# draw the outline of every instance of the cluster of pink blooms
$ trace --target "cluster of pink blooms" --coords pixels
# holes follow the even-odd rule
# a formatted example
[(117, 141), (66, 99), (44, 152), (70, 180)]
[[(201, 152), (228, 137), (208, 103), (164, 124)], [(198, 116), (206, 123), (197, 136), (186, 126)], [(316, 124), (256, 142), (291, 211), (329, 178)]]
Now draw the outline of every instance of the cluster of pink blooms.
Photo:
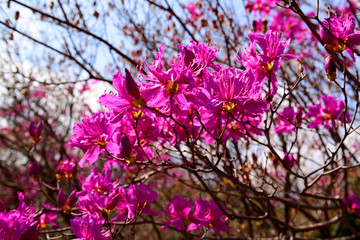
[[(188, 200), (182, 196), (174, 195), (170, 203), (165, 207), (164, 212), (167, 217), (171, 218), (171, 220), (167, 221), (162, 228), (162, 231), (172, 225), (179, 230), (184, 231), (188, 231), (198, 229), (200, 235), (200, 227), (204, 226), (209, 229), (209, 228), (213, 228), (216, 233), (219, 234), (223, 231), (227, 231), (231, 228), (224, 223), (228, 219), (219, 208), (217, 204), (212, 200), (209, 202), (200, 198), (195, 198), (195, 202), (194, 211), (192, 211), (193, 202)], [(225, 208), (225, 206), (221, 204), (222, 208)]]
[(302, 122), (303, 115), (303, 111), (302, 107), (298, 107), (297, 111), (295, 112), (293, 107), (285, 107), (282, 112), (280, 112), (277, 121), (278, 119), (278, 125), (275, 127), (274, 132), (279, 133), (285, 133), (294, 132), (296, 131), (296, 127), (300, 127), (300, 126)]
[(303, 118), (303, 110), (300, 106), (295, 113), (293, 107), (289, 107), (285, 108), (282, 112), (280, 112), (277, 119), (278, 123), (273, 132), (280, 133), (288, 133), (295, 132), (296, 128), (300, 128), (303, 119), (313, 117), (307, 127), (310, 128), (316, 128), (324, 124), (327, 130), (333, 129), (337, 129), (339, 125), (338, 123), (350, 123), (351, 121), (350, 114), (346, 111), (345, 113), (345, 102), (342, 100), (336, 100), (333, 96), (327, 95), (322, 95), (320, 96), (323, 101), (325, 106), (322, 106), (321, 102), (315, 105), (308, 107), (308, 112)]
[[(153, 210), (148, 206), (152, 203), (156, 201), (157, 193), (149, 188), (147, 184), (133, 184), (127, 187), (118, 187), (118, 181), (112, 181), (110, 170), (106, 170), (103, 176), (98, 169), (93, 169), (90, 175), (86, 178), (82, 184), (82, 191), (78, 192), (75, 190), (66, 196), (61, 188), (58, 195), (58, 206), (43, 205), (44, 209), (49, 212), (44, 213), (37, 219), (33, 219), (36, 211), (32, 206), (26, 206), (23, 195), (19, 192), (19, 205), (17, 209), (6, 212), (5, 207), (0, 200), (0, 239), (37, 239), (39, 229), (43, 229), (49, 224), (57, 226), (56, 219), (58, 212), (62, 211), (66, 214), (70, 214), (76, 205), (82, 216), (74, 216), (70, 221), (72, 230), (75, 236), (80, 239), (108, 239), (110, 232), (102, 230), (104, 222), (131, 222), (141, 214), (156, 216), (162, 214)], [(209, 202), (200, 198), (195, 198), (194, 210), (192, 211), (193, 203), (180, 196), (175, 195), (171, 201), (164, 209), (165, 215), (171, 219), (163, 224), (162, 229), (166, 229), (171, 223), (176, 229), (189, 231), (198, 229), (200, 235), (200, 227), (213, 228), (218, 235), (223, 231), (227, 231), (231, 228), (225, 224), (227, 218), (213, 200)], [(225, 208), (223, 204), (220, 205)]]
[[(163, 214), (150, 208), (150, 204), (156, 201), (158, 194), (143, 183), (120, 186), (120, 181), (113, 181), (109, 165), (118, 164), (127, 169), (131, 164), (155, 161), (154, 146), (165, 146), (169, 148), (182, 142), (196, 142), (200, 137), (207, 145), (219, 140), (225, 143), (231, 138), (236, 142), (240, 138), (262, 134), (261, 127), (263, 116), (269, 109), (278, 91), (278, 80), (276, 75), (284, 59), (302, 59), (285, 51), (290, 43), (290, 37), (300, 38), (299, 32), (286, 32), (287, 41), (282, 40), (283, 35), (274, 27), (264, 35), (254, 32), (249, 33), (249, 43), (245, 51), (237, 53), (236, 63), (246, 70), (222, 66), (214, 63), (218, 55), (216, 47), (199, 42), (192, 41), (188, 46), (178, 45), (179, 52), (168, 65), (163, 62), (163, 54), (165, 46), (161, 46), (152, 64), (142, 63), (139, 72), (143, 81), (136, 81), (126, 68), (123, 75), (119, 72), (113, 76), (113, 85), (116, 92), (104, 93), (98, 101), (110, 111), (100, 111), (91, 116), (85, 116), (80, 123), (75, 123), (69, 145), (83, 150), (84, 154), (78, 165), (82, 168), (95, 164), (102, 155), (106, 162), (104, 176), (99, 169), (94, 169), (82, 182), (82, 190), (65, 194), (63, 189), (59, 189), (57, 206), (43, 206), (46, 211), (38, 219), (34, 219), (36, 209), (25, 205), (23, 195), (19, 192), (19, 208), (7, 212), (0, 200), (0, 238), (5, 239), (36, 239), (40, 228), (44, 228), (48, 223), (57, 226), (55, 220), (59, 211), (71, 216), (70, 224), (74, 235), (79, 239), (110, 239), (111, 231), (103, 231), (103, 224), (110, 223), (135, 221), (140, 214), (155, 216)], [(218, 234), (231, 230), (225, 222), (229, 219), (224, 215), (225, 205), (217, 202), (195, 198), (195, 203), (179, 195), (175, 195), (163, 211), (168, 220), (163, 223), (162, 231), (170, 226), (182, 231), (198, 230), (200, 235), (203, 228), (212, 229)], [(345, 101), (322, 95), (324, 107), (321, 102), (308, 108), (307, 113), (303, 117), (305, 109), (288, 107), (279, 112), (274, 133), (295, 133), (305, 119), (309, 121), (308, 128), (316, 128), (323, 124), (327, 130), (336, 129), (338, 125), (350, 122), (350, 115), (345, 110)], [(360, 31), (354, 32), (354, 18), (348, 17), (335, 17), (322, 23), (329, 29), (321, 28), (320, 35), (325, 43), (325, 47), (339, 53), (346, 50), (353, 56), (354, 46), (360, 44)], [(77, 172), (77, 163), (66, 159), (60, 162), (56, 171), (56, 176), (59, 181), (64, 178), (70, 181)], [(247, 7), (260, 12), (268, 13), (276, 0), (250, 2)], [(29, 129), (30, 136), (34, 144), (39, 142), (42, 129), (42, 121), (36, 125), (32, 122)], [(41, 173), (41, 165), (34, 160), (29, 167), (29, 174), (35, 181), (39, 180)], [(284, 168), (291, 170), (297, 163), (293, 153), (285, 153), (283, 160)], [(344, 200), (344, 204), (358, 213), (359, 209), (359, 200), (356, 195)], [(194, 18), (200, 16), (194, 5), (189, 4), (187, 8)], [(76, 216), (71, 212), (75, 206), (80, 213)], [(298, 19), (293, 18), (292, 22), (297, 23)], [(278, 15), (280, 19), (288, 16)]]
[[(96, 161), (101, 153), (106, 153), (123, 160), (120, 164), (139, 162), (153, 158), (151, 143), (157, 142), (161, 145), (166, 142), (173, 144), (200, 136), (208, 143), (213, 142), (220, 138), (225, 142), (230, 138), (236, 139), (258, 132), (251, 130), (261, 124), (262, 115), (267, 112), (271, 100), (277, 92), (278, 85), (275, 73), (279, 70), (282, 58), (299, 58), (284, 52), (290, 41), (283, 41), (279, 33), (270, 31), (265, 35), (249, 33), (250, 42), (245, 52), (238, 54), (237, 62), (247, 68), (243, 72), (231, 67), (226, 68), (214, 63), (218, 53), (215, 48), (202, 43), (193, 42), (186, 46), (178, 45), (180, 52), (173, 60), (169, 69), (164, 69), (163, 56), (164, 46), (161, 46), (153, 64), (149, 66), (146, 62), (142, 65), (149, 71), (140, 74), (145, 81), (136, 82), (126, 68), (124, 76), (117, 72), (114, 76), (113, 83), (116, 93), (110, 92), (101, 96), (99, 102), (111, 111), (107, 113), (99, 112), (90, 117), (85, 117), (81, 124), (76, 123), (74, 127), (74, 134), (70, 141), (70, 145), (84, 150), (85, 154), (79, 163), (79, 167), (84, 167), (86, 160), (90, 166)], [(258, 44), (262, 50), (261, 54), (254, 49)], [(263, 89), (268, 89), (266, 94)]]
[(309, 123), (308, 128), (315, 128), (321, 125), (321, 124), (325, 124), (326, 129), (336, 129), (338, 125), (337, 126), (337, 121), (349, 123), (351, 121), (349, 112), (344, 112), (345, 108), (345, 104), (343, 100), (337, 100), (333, 97), (329, 95), (326, 96), (322, 95), (320, 96), (324, 103), (325, 107), (322, 107), (321, 102), (313, 106), (309, 106), (308, 110), (309, 110), (307, 116), (313, 116), (313, 120)]

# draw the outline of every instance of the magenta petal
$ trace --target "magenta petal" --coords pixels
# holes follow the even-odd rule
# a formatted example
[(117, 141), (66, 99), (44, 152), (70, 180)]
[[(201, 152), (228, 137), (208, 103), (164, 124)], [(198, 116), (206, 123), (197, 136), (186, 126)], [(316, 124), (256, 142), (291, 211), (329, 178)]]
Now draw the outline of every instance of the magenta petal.
[(351, 48), (346, 48), (346, 50), (344, 51), (348, 52), (348, 53), (351, 57), (354, 62), (356, 61), (356, 58), (355, 58), (353, 50), (349, 49)]
[(161, 213), (151, 209), (148, 207), (146, 207), (143, 211), (143, 213), (148, 215), (155, 216), (161, 215)]
[(159, 89), (159, 91), (157, 95), (152, 99), (149, 101), (148, 102), (148, 106), (153, 107), (162, 107), (166, 105), (169, 100), (169, 98), (165, 96), (165, 92), (164, 89)]
[(100, 149), (97, 145), (93, 146), (87, 150), (83, 158), (80, 160), (79, 165), (82, 169), (87, 159), (88, 161), (88, 165), (92, 165), (97, 160), (100, 153)]
[(115, 110), (116, 112), (120, 112), (124, 110), (122, 109), (129, 108), (130, 105), (131, 107), (131, 103), (128, 100), (120, 98), (117, 96), (110, 94), (105, 94), (99, 97), (99, 103), (107, 108), (111, 110)]
[(185, 226), (181, 218), (176, 218), (178, 219), (171, 220), (172, 225), (176, 228), (181, 231), (184, 231), (185, 230)]
[(198, 225), (194, 223), (190, 223), (187, 228), (187, 232), (188, 231), (194, 230), (198, 228)]
[(294, 58), (298, 60), (299, 61), (303, 61), (297, 56), (292, 54), (286, 53), (288, 54), (282, 54), (281, 57), (286, 57), (284, 58), (290, 59)]
[(360, 45), (360, 31), (357, 31), (357, 32), (350, 34), (346, 40), (346, 43), (350, 46), (356, 45)]

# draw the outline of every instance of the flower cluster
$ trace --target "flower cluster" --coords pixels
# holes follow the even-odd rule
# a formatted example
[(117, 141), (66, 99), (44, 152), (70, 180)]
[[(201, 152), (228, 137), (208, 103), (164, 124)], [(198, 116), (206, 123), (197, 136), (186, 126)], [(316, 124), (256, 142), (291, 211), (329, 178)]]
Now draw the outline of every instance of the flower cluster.
[(322, 124), (325, 124), (326, 129), (336, 129), (338, 125), (337, 124), (338, 121), (342, 123), (346, 122), (347, 124), (351, 121), (349, 112), (344, 112), (345, 108), (345, 104), (343, 100), (336, 100), (333, 96), (327, 95), (328, 96), (322, 95), (321, 96), (325, 106), (323, 108), (321, 102), (313, 106), (309, 106), (308, 111), (307, 117), (312, 116), (314, 117), (312, 121), (308, 124), (308, 128), (314, 128), (318, 127)]
[[(281, 34), (274, 32), (269, 32), (264, 35), (253, 33), (249, 34), (250, 42), (246, 51), (239, 55), (238, 61), (247, 68), (242, 71), (230, 67), (226, 68), (214, 63), (218, 54), (217, 48), (198, 42), (191, 41), (190, 45), (178, 45), (180, 52), (172, 61), (169, 68), (165, 68), (163, 61), (163, 52), (165, 47), (161, 46), (154, 62), (150, 65), (144, 62), (139, 73), (145, 81), (136, 82), (129, 71), (125, 68), (125, 76), (118, 73), (114, 74), (113, 83), (116, 93), (110, 92), (101, 96), (99, 102), (111, 111), (110, 113), (97, 112), (94, 116), (84, 118), (82, 124), (77, 123), (74, 127), (74, 135), (70, 140), (70, 146), (82, 148), (86, 153), (78, 165), (82, 168), (87, 160), (90, 166), (95, 162), (100, 153), (110, 153), (128, 164), (147, 160), (153, 157), (151, 146), (154, 141), (176, 143), (190, 138), (195, 139), (199, 136), (203, 137), (208, 144), (219, 139), (225, 142), (230, 138), (237, 139), (248, 134), (258, 134), (252, 130), (260, 125), (263, 114), (269, 110), (269, 99), (265, 99), (265, 95), (273, 97), (277, 91), (278, 84), (275, 73), (280, 67), (282, 57), (299, 59), (291, 54), (283, 53), (290, 42), (281, 40)], [(272, 83), (268, 88), (268, 93), (263, 92), (265, 79)], [(255, 51), (256, 43), (262, 48), (262, 54)]]
[(159, 213), (149, 208), (149, 204), (155, 201), (157, 197), (157, 193), (144, 184), (133, 184), (127, 187), (118, 187), (119, 183), (116, 181), (112, 181), (111, 175), (111, 171), (107, 169), (104, 176), (100, 173), (98, 169), (93, 169), (90, 175), (84, 180), (81, 191), (77, 193), (78, 198), (77, 205), (80, 211), (85, 215), (97, 214), (105, 221), (111, 220), (112, 222), (121, 221), (131, 221), (141, 214), (152, 215), (159, 215)]
[[(209, 202), (200, 198), (195, 198), (195, 202), (194, 211), (192, 211), (193, 202), (188, 200), (183, 197), (178, 195), (174, 195), (171, 201), (164, 210), (165, 215), (171, 219), (165, 223), (166, 224), (162, 227), (162, 231), (172, 225), (179, 230), (184, 231), (189, 231), (193, 230), (198, 229), (203, 226), (208, 229), (213, 228), (216, 233), (219, 234), (223, 231), (227, 231), (231, 228), (224, 223), (228, 219), (223, 213), (213, 199)], [(225, 205), (221, 204), (221, 208), (225, 209)]]

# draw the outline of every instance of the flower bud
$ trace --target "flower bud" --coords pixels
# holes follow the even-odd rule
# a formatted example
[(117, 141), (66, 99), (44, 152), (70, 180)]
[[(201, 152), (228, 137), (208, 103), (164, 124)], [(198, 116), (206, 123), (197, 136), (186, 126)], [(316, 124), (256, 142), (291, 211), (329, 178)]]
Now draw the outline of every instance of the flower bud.
[(18, 20), (20, 15), (20, 12), (18, 11), (15, 12), (15, 18), (14, 16), (15, 20)]
[(76, 190), (73, 190), (70, 194), (67, 200), (65, 195), (62, 189), (60, 189), (58, 196), (58, 202), (63, 211), (68, 214), (69, 213), (71, 212), (76, 202)]
[(121, 197), (121, 194), (119, 193), (112, 196), (109, 196), (108, 200), (107, 198), (107, 202), (105, 208), (105, 209), (109, 210), (113, 210), (116, 206)]
[(265, 19), (262, 20), (261, 32), (264, 34), (267, 32), (268, 26), (268, 21)]
[(30, 177), (31, 177), (36, 181), (40, 179), (41, 171), (41, 165), (37, 162), (31, 162), (29, 166), (29, 169), (28, 169)]
[(335, 59), (330, 55), (325, 59), (325, 63), (324, 65), (327, 76), (330, 81), (332, 81), (336, 79), (336, 66)]
[(303, 108), (300, 106), (299, 106), (297, 111), (296, 114), (296, 127), (300, 127), (303, 119), (302, 114), (303, 116)]
[(294, 157), (294, 155), (290, 153), (291, 154), (285, 153), (285, 155), (283, 159), (283, 166), (284, 164), (285, 168), (290, 169), (295, 165), (297, 164), (297, 162)]
[(64, 194), (62, 189), (60, 189), (58, 196), (58, 202), (61, 208), (63, 208), (65, 206), (66, 202), (66, 198), (65, 194)]
[(71, 207), (71, 208), (75, 205), (76, 201), (76, 190), (73, 190), (70, 194), (67, 201), (67, 205)]
[(120, 142), (121, 140), (122, 153), (126, 159), (127, 158), (131, 156), (130, 155), (132, 151), (132, 146), (130, 141), (126, 134), (122, 134), (121, 138)]
[(40, 137), (43, 127), (43, 126), (42, 122), (38, 123), (39, 124), (35, 127), (34, 123), (32, 120), (29, 127), (29, 131), (30, 135), (35, 143), (35, 144), (39, 142), (40, 141)]

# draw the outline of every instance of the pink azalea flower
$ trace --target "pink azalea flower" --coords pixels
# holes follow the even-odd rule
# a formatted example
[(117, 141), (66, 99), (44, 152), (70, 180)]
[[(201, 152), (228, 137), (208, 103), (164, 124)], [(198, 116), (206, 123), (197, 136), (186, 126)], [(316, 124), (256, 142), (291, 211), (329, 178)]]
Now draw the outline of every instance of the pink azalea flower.
[[(275, 73), (280, 67), (280, 65), (282, 58), (295, 58), (301, 61), (297, 56), (288, 53), (284, 53), (285, 48), (290, 44), (290, 39), (286, 41), (281, 40), (282, 36), (279, 32), (269, 31), (264, 35), (252, 32), (248, 35), (250, 39), (249, 45), (246, 50), (242, 55), (239, 50), (237, 58), (237, 63), (243, 64), (247, 69), (253, 69), (259, 82), (259, 84), (263, 84), (266, 78), (270, 79), (272, 84), (269, 94), (270, 96), (274, 96), (276, 94), (278, 87), (277, 79)], [(255, 49), (257, 44), (261, 48), (262, 52), (258, 53)]]
[(93, 192), (97, 192), (100, 194), (111, 193), (117, 185), (118, 184), (117, 182), (113, 183), (111, 177), (111, 170), (107, 169), (105, 171), (105, 176), (103, 176), (99, 170), (100, 169), (92, 169), (91, 174), (86, 178), (84, 182), (82, 182), (82, 192), (92, 193)]
[(17, 209), (11, 210), (8, 213), (4, 208), (0, 214), (0, 239), (7, 239), (18, 240), (22, 239), (33, 240), (38, 240), (39, 223), (33, 219), (36, 212), (35, 208), (32, 206), (27, 206), (24, 201), (24, 197), (22, 193), (18, 191), (18, 196), (19, 204)]
[(108, 109), (112, 110), (115, 116), (113, 121), (117, 121), (121, 119), (126, 112), (138, 112), (146, 107), (146, 102), (141, 93), (137, 84), (127, 69), (125, 69), (125, 76), (121, 75), (119, 72), (113, 75), (113, 85), (116, 91), (117, 91), (117, 95), (113, 94), (106, 94), (102, 95), (99, 99), (100, 104), (104, 105)]
[[(320, 27), (319, 35), (325, 43), (324, 48), (331, 49), (338, 53), (342, 53), (345, 49), (350, 55), (355, 62), (354, 54), (353, 50), (355, 50), (354, 46), (360, 45), (360, 30), (354, 32), (355, 28), (355, 18), (351, 15), (342, 16), (338, 17), (334, 16), (329, 19), (322, 22), (326, 29), (324, 27)], [(329, 30), (331, 34), (328, 33)], [(343, 43), (345, 41), (346, 45)]]
[(109, 232), (103, 231), (102, 226), (104, 224), (104, 220), (100, 218), (98, 214), (94, 214), (86, 214), (81, 217), (76, 217), (70, 220), (71, 229), (76, 237), (77, 240), (110, 240), (111, 238), (107, 236), (109, 236)]
[(147, 215), (160, 215), (160, 213), (153, 210), (149, 208), (149, 204), (156, 201), (157, 196), (157, 192), (152, 190), (145, 184), (133, 184), (126, 188), (120, 188), (119, 192), (121, 196), (119, 200), (115, 209), (120, 210), (119, 214), (111, 221), (116, 221), (133, 220), (138, 214), (143, 213)]
[(64, 178), (68, 180), (72, 180), (76, 173), (77, 169), (77, 162), (73, 160), (70, 161), (67, 159), (60, 161), (56, 171), (56, 176), (57, 180), (60, 180)]
[(163, 70), (163, 66), (162, 62), (164, 46), (161, 46), (154, 62), (152, 66), (148, 65), (145, 61), (144, 64), (148, 70), (146, 75), (141, 73), (143, 78), (148, 82), (142, 82), (144, 89), (142, 93), (146, 100), (147, 106), (157, 108), (162, 108), (169, 109), (170, 105), (170, 98), (172, 97), (173, 104), (177, 104), (184, 109), (188, 109), (189, 105), (188, 101), (185, 97), (184, 93), (188, 87), (188, 84), (193, 81), (193, 78), (188, 74), (180, 69), (176, 68), (172, 68), (166, 71)]
[[(193, 230), (197, 228), (196, 224), (192, 223), (193, 224), (189, 224), (189, 215), (192, 208), (193, 203), (185, 198), (182, 198), (184, 197), (178, 195), (174, 195), (171, 201), (166, 207), (163, 211), (167, 217), (171, 218), (171, 220), (167, 221), (164, 226), (162, 226), (161, 230), (163, 230), (167, 228), (171, 225), (172, 225), (177, 229), (181, 231), (187, 230), (188, 231)], [(186, 225), (188, 225), (187, 227), (186, 229)]]
[(57, 223), (54, 221), (57, 217), (58, 213), (56, 212), (48, 212), (41, 214), (41, 215), (39, 219), (40, 227), (41, 229), (45, 229), (46, 228), (48, 224), (52, 225), (56, 227), (58, 227)]
[(318, 127), (324, 123), (327, 130), (331, 129), (329, 128), (336, 129), (337, 127), (336, 122), (339, 121), (344, 124), (344, 117), (347, 124), (351, 121), (349, 112), (346, 112), (344, 116), (345, 104), (343, 100), (337, 100), (333, 97), (329, 95), (326, 96), (322, 95), (320, 97), (323, 99), (325, 107), (322, 107), (321, 102), (313, 106), (309, 106), (309, 111), (306, 117), (312, 116), (315, 118), (308, 124), (308, 128), (314, 128)]
[[(184, 72), (176, 71), (178, 70), (173, 68), (165, 72), (163, 71), (159, 73), (152, 72), (151, 68), (147, 76), (142, 76), (150, 82), (143, 84), (146, 85), (146, 90), (144, 90), (144, 95), (150, 107), (169, 109), (170, 107), (170, 99), (172, 96), (173, 104), (177, 104), (179, 106), (184, 109), (189, 109), (189, 104), (184, 94), (184, 93), (188, 87), (188, 84), (190, 80), (189, 76), (185, 75)], [(157, 75), (155, 78), (155, 74)]]
[(251, 71), (246, 71), (244, 72), (235, 70), (231, 68), (227, 68), (205, 76), (205, 87), (210, 94), (212, 95), (209, 102), (205, 106), (206, 110), (201, 117), (206, 126), (211, 130), (214, 129), (216, 134), (218, 134), (223, 126), (223, 122), (229, 114), (233, 118), (240, 121), (245, 116), (249, 116), (253, 117), (258, 116), (266, 112), (268, 108), (268, 104), (265, 100), (261, 98), (261, 90), (259, 86), (256, 82)]
[(353, 14), (353, 10), (351, 9), (357, 9), (358, 1), (355, 5), (356, 0), (348, 0), (350, 1), (340, 2), (336, 5), (338, 6), (334, 6), (333, 9), (336, 12), (337, 16), (341, 16), (349, 14)]
[(46, 96), (46, 92), (42, 89), (37, 89), (31, 93), (31, 97), (40, 98), (45, 98)]
[[(231, 228), (224, 223), (228, 219), (222, 212), (213, 200), (210, 201), (210, 203), (207, 201), (199, 198), (195, 198), (195, 207), (194, 212), (191, 216), (191, 218), (197, 225), (197, 227), (204, 226), (208, 228), (213, 228), (218, 236), (223, 231), (229, 231)], [(225, 208), (224, 204), (222, 207)]]
[(184, 46), (180, 44), (176, 45), (180, 48), (180, 53), (176, 59), (172, 62), (172, 67), (179, 69), (189, 69), (194, 77), (202, 77), (204, 73), (204, 68), (211, 67), (216, 70), (220, 70), (222, 66), (213, 64), (217, 57), (218, 53), (217, 49), (206, 44), (200, 42), (196, 42), (192, 40), (190, 45)]
[(107, 203), (108, 196), (101, 194), (95, 191), (91, 192), (82, 191), (77, 194), (78, 198), (77, 205), (79, 211), (85, 214), (92, 214), (96, 213), (100, 216), (105, 219), (103, 213), (106, 213), (106, 201)]
[(86, 161), (91, 165), (96, 162), (100, 153), (106, 152), (105, 147), (108, 152), (114, 153), (118, 152), (118, 144), (112, 141), (112, 136), (116, 130), (116, 126), (110, 123), (107, 118), (104, 112), (100, 111), (90, 117), (86, 116), (83, 119), (81, 124), (77, 123), (74, 124), (74, 134), (69, 140), (69, 144), (73, 147), (77, 147), (86, 150), (85, 154), (79, 163), (79, 167), (83, 168)]
[(295, 132), (297, 127), (301, 126), (302, 118), (303, 111), (301, 107), (298, 108), (296, 112), (295, 113), (293, 107), (288, 107), (283, 109), (283, 111), (279, 113), (279, 115), (277, 119), (279, 124), (275, 127), (274, 132), (279, 133), (284, 133)]

